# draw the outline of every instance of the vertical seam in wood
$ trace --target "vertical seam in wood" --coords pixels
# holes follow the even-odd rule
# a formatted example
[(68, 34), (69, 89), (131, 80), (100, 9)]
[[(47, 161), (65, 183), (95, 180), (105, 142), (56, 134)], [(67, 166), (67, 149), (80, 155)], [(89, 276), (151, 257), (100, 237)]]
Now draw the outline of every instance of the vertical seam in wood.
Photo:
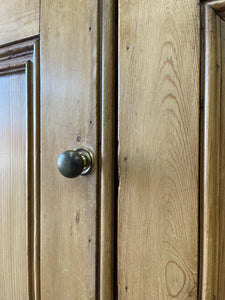
[(102, 187), (101, 186), (101, 166), (102, 162), (101, 151), (101, 142), (102, 144), (101, 135), (102, 130), (101, 126), (102, 110), (101, 111), (102, 99), (101, 85), (102, 79), (102, 42), (101, 44), (102, 36), (102, 1), (104, 0), (99, 0), (97, 4), (98, 5), (97, 10), (97, 18), (98, 16), (97, 29), (98, 34), (97, 37), (97, 51), (98, 55), (97, 70), (98, 70), (97, 75), (97, 81), (98, 87), (97, 87), (96, 120), (96, 128), (97, 133), (96, 146), (96, 157), (98, 157), (97, 162), (96, 160), (97, 165), (96, 169), (97, 173), (97, 180), (96, 207), (97, 205), (96, 214), (96, 300), (100, 299), (101, 282), (100, 277), (101, 279), (101, 267), (100, 269), (101, 261), (101, 203), (101, 195), (100, 197)]
[(118, 43), (119, 39), (118, 26), (119, 11), (118, 10), (118, 1), (120, 0), (115, 0), (115, 48), (116, 52), (115, 57), (115, 65), (116, 63), (115, 72), (115, 90), (116, 88), (115, 95), (115, 111), (114, 120), (115, 124), (114, 131), (114, 152), (115, 150), (114, 159), (114, 199), (114, 240), (114, 286), (113, 284), (114, 290), (114, 298), (112, 299), (118, 299), (118, 192), (119, 186), (118, 159), (118, 125), (118, 119), (119, 121), (118, 113), (119, 115), (118, 106), (118, 67), (119, 69), (118, 60)]
[(202, 221), (202, 213), (203, 209), (202, 200), (202, 178), (201, 174), (202, 164), (203, 144), (204, 138), (203, 140), (204, 120), (204, 105), (205, 101), (204, 96), (204, 83), (205, 63), (205, 59), (204, 55), (205, 49), (205, 45), (204, 41), (205, 41), (204, 35), (205, 27), (205, 6), (200, 6), (200, 85), (201, 83), (200, 90), (200, 102), (199, 109), (200, 113), (199, 124), (199, 210), (198, 214), (199, 218), (198, 243), (198, 285), (197, 298), (201, 300), (202, 270), (202, 249), (203, 241), (202, 230), (203, 226)]

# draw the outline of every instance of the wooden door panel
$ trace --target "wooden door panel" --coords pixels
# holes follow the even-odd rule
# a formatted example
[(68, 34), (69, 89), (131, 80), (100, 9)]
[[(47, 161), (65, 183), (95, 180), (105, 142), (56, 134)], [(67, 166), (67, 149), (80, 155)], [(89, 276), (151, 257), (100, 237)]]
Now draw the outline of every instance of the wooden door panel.
[(98, 169), (92, 174), (73, 179), (69, 179), (62, 176), (57, 169), (57, 158), (63, 151), (83, 146), (97, 150), (97, 72), (98, 68), (97, 61), (97, 35), (98, 31), (97, 20), (97, 1), (90, 0), (78, 1), (44, 0), (41, 4), (41, 294), (43, 300), (58, 299), (95, 299), (96, 295), (96, 231), (97, 173)]
[(198, 251), (198, 216), (199, 190), (198, 185), (199, 161), (199, 58), (200, 48), (199, 25), (199, 8), (197, 0), (187, 1), (129, 1), (119, 0), (119, 7), (119, 171), (120, 177), (119, 188), (118, 217), (118, 287), (119, 299), (197, 299)]
[(1, 214), (0, 233), (0, 299), (29, 299), (34, 295), (35, 277), (37, 259), (36, 257), (37, 253), (36, 242), (38, 242), (35, 222), (39, 222), (36, 212), (37, 199), (34, 191), (36, 187), (37, 176), (36, 159), (35, 138), (32, 131), (39, 132), (36, 130), (37, 120), (35, 116), (36, 106), (36, 86), (37, 82), (35, 74), (36, 67), (35, 50), (38, 42), (31, 42), (0, 49), (0, 138), (1, 142), (0, 155), (0, 210)]
[[(96, 263), (98, 259), (97, 246), (97, 201), (98, 197), (96, 191), (100, 191), (98, 184), (98, 146), (97, 139), (99, 117), (97, 120), (98, 105), (99, 63), (98, 51), (99, 47), (99, 25), (97, 21), (99, 5), (97, 1), (42, 1), (41, 12), (41, 19), (39, 19), (39, 1), (13, 1), (8, 5), (1, 2), (0, 7), (5, 14), (0, 20), (0, 44), (3, 50), (5, 45), (40, 33), (41, 53), (41, 87), (37, 79), (39, 68), (34, 62), (38, 56), (30, 47), (26, 48), (25, 44), (18, 46), (20, 50), (15, 50), (14, 46), (10, 46), (3, 60), (2, 76), (13, 69), (16, 73), (21, 72), (26, 78), (31, 75), (29, 82), (35, 79), (28, 90), (21, 86), (21, 90), (33, 106), (32, 119), (25, 115), (27, 135), (25, 142), (26, 149), (23, 159), (27, 165), (23, 166), (27, 173), (27, 182), (23, 182), (23, 188), (30, 190), (18, 213), (23, 214), (26, 207), (26, 220), (21, 221), (23, 226), (21, 245), (27, 252), (27, 265), (23, 265), (26, 277), (27, 290), (23, 289), (29, 299), (95, 299), (98, 292), (96, 286), (100, 285), (95, 276), (99, 275)], [(89, 147), (96, 152), (96, 167), (95, 172), (87, 177), (81, 177), (70, 180), (62, 176), (57, 169), (57, 159), (61, 152), (83, 146)], [(104, 246), (100, 256), (103, 261), (106, 255), (111, 265), (112, 254), (106, 253)], [(109, 280), (104, 278), (104, 284), (112, 286), (112, 275), (108, 273)], [(107, 163), (111, 162), (111, 153), (103, 147), (104, 157), (110, 157)], [(39, 210), (40, 190), (41, 192), (41, 227), (39, 221)], [(41, 89), (41, 108), (37, 101), (35, 105), (32, 99), (38, 99)], [(8, 215), (14, 214), (15, 205), (7, 211)], [(16, 168), (22, 179), (23, 169)], [(15, 296), (20, 287), (15, 283)], [(112, 201), (111, 192), (107, 190), (107, 196)], [(39, 116), (41, 120), (41, 132), (39, 132)], [(9, 236), (15, 228), (8, 228)], [(6, 161), (10, 164), (11, 155)], [(11, 8), (17, 4), (17, 10)], [(105, 263), (100, 269), (104, 271)], [(4, 64), (8, 59), (9, 65)], [(38, 160), (41, 152), (41, 161)], [(2, 59), (0, 51), (0, 64)], [(11, 300), (11, 295), (6, 297)], [(41, 174), (38, 173), (41, 166)], [(5, 284), (3, 278), (1, 284)], [(113, 218), (109, 211), (108, 215)], [(41, 257), (39, 252), (41, 246)], [(13, 258), (10, 254), (9, 259)]]
[(0, 83), (1, 90), (0, 97), (0, 128), (1, 150), (0, 188), (1, 194), (0, 198), (1, 224), (0, 228), (1, 244), (0, 248), (1, 250), (0, 276), (1, 280), (0, 293), (2, 299), (15, 299), (17, 294), (19, 299), (28, 299), (28, 272), (27, 249), (27, 216), (26, 212), (27, 200), (27, 180), (26, 175), (27, 171), (26, 156), (26, 144), (27, 132), (26, 119), (27, 115), (26, 110), (26, 97), (25, 90), (26, 81), (25, 74), (14, 74), (16, 75), (0, 76)]

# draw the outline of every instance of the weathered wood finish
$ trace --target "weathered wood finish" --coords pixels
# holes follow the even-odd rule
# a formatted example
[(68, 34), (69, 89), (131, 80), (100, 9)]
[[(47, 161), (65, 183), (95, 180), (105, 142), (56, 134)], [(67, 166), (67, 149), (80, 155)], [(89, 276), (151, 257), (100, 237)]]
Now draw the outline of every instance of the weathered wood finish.
[(34, 92), (39, 89), (38, 56), (39, 58), (38, 46), (38, 41), (32, 41), (0, 50), (0, 132), (1, 148), (0, 159), (1, 163), (0, 180), (0, 208), (1, 214), (0, 237), (0, 299), (34, 299), (38, 296), (39, 282), (39, 242), (37, 238), (39, 231), (39, 219), (37, 213), (37, 208), (39, 201), (39, 197), (38, 192), (33, 192), (39, 189), (39, 163), (38, 165), (39, 152), (36, 148), (36, 132), (39, 126), (36, 108), (39, 101), (38, 93)]
[(116, 265), (115, 266), (114, 245), (115, 223), (114, 216), (115, 194), (114, 196), (115, 178), (114, 173), (116, 157), (115, 158), (116, 122), (115, 116), (116, 102), (116, 52), (117, 48), (116, 31), (116, 2), (113, 0), (103, 0), (100, 13), (102, 17), (101, 38), (102, 43), (101, 48), (101, 103), (101, 113), (99, 116), (101, 119), (100, 129), (101, 133), (101, 161), (100, 165), (101, 175), (101, 196), (100, 229), (100, 265), (99, 296), (99, 300), (113, 300), (115, 291), (114, 286), (114, 277)]
[(96, 192), (98, 169), (91, 175), (72, 179), (68, 179), (62, 176), (57, 169), (57, 159), (61, 152), (81, 146), (87, 146), (97, 150), (97, 120), (96, 116), (97, 106), (97, 89), (98, 81), (97, 74), (98, 68), (97, 59), (98, 30), (97, 17), (98, 10), (97, 1), (90, 0), (80, 1), (42, 0), (41, 5), (41, 294), (42, 300), (73, 299), (81, 300), (86, 299), (96, 299), (96, 207), (97, 197)]
[(197, 299), (198, 263), (198, 216), (199, 144), (199, 78), (200, 66), (199, 6), (197, 0), (187, 1), (162, 0), (158, 1), (119, 0), (119, 171), (120, 175), (118, 213), (118, 279), (119, 299)]
[(12, 0), (8, 1), (2, 0), (4, 1), (0, 1), (0, 46), (2, 45), (29, 38), (39, 34), (39, 16), (40, 0)]

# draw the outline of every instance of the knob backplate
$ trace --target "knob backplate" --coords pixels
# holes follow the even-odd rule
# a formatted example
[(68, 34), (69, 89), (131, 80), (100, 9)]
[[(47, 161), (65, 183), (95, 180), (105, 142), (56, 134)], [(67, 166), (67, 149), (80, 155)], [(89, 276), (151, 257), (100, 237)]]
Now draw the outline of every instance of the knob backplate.
[(89, 149), (85, 147), (81, 148), (78, 148), (74, 150), (76, 152), (83, 156), (84, 162), (84, 168), (81, 174), (82, 176), (90, 174), (94, 171), (95, 167), (95, 162), (94, 153)]

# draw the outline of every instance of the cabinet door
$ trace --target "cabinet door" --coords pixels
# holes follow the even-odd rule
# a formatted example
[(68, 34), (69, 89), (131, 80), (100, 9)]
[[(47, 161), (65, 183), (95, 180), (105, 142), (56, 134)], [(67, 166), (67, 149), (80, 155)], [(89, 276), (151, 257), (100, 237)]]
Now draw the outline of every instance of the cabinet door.
[[(1, 214), (0, 231), (0, 299), (8, 300), (21, 299), (69, 299), (96, 299), (97, 291), (97, 227), (96, 209), (97, 205), (98, 151), (97, 135), (98, 59), (98, 0), (79, 1), (43, 0), (40, 4), (38, 0), (9, 1), (1, 1), (0, 36), (0, 136), (1, 143), (0, 154), (0, 210)], [(82, 147), (89, 147), (96, 155), (96, 167), (94, 172), (87, 176), (80, 176), (74, 179), (69, 179), (61, 175), (57, 168), (57, 160), (60, 154), (66, 150), (73, 150)]]

